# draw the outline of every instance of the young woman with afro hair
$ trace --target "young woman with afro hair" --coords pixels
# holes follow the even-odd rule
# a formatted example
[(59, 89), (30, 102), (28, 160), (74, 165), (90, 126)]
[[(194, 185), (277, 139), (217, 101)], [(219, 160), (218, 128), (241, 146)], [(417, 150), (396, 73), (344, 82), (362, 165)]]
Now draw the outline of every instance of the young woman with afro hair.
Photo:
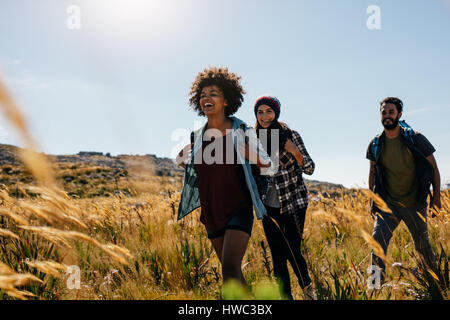
[(271, 160), (258, 141), (254, 130), (233, 115), (241, 106), (245, 92), (240, 83), (240, 76), (230, 72), (225, 68), (212, 67), (200, 72), (193, 83), (190, 92), (190, 105), (201, 116), (206, 116), (207, 122), (202, 128), (191, 133), (191, 144), (187, 145), (178, 155), (177, 162), (185, 168), (185, 178), (178, 213), (179, 220), (197, 208), (201, 207), (200, 221), (204, 224), (209, 239), (222, 265), (223, 282), (234, 278), (246, 288), (246, 283), (242, 273), (241, 266), (251, 233), (253, 224), (253, 207), (259, 220), (267, 213), (264, 205), (261, 201), (250, 165), (255, 164), (266, 174), (273, 174), (274, 168)]

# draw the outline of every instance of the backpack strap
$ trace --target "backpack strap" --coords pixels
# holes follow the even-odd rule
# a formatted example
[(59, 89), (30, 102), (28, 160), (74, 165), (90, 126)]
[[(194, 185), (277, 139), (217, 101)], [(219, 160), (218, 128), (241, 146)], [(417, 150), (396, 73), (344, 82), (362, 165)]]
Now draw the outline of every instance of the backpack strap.
[(402, 136), (412, 144), (414, 144), (413, 136), (415, 133), (413, 129), (403, 120), (402, 119), (399, 123), (401, 127)]

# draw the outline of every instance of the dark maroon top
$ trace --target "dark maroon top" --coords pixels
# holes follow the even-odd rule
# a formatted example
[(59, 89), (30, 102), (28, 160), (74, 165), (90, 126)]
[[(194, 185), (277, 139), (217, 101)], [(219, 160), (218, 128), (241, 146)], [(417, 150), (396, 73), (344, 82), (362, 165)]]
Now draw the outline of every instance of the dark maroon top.
[[(208, 232), (214, 232), (224, 228), (230, 218), (234, 216), (237, 210), (252, 206), (251, 196), (245, 180), (245, 175), (242, 164), (237, 163), (237, 157), (231, 136), (224, 136), (216, 139), (215, 145), (224, 147), (221, 149), (218, 147), (211, 151), (213, 146), (208, 147), (205, 153), (205, 148), (215, 140), (213, 137), (211, 141), (203, 141), (202, 148), (202, 164), (195, 164), (198, 180), (198, 184), (201, 207), (201, 215), (200, 220), (205, 226)], [(222, 158), (222, 164), (207, 159), (207, 157), (214, 157), (217, 151), (219, 159)], [(228, 156), (229, 159), (227, 164), (227, 152), (232, 152)], [(219, 156), (222, 152), (222, 157)]]

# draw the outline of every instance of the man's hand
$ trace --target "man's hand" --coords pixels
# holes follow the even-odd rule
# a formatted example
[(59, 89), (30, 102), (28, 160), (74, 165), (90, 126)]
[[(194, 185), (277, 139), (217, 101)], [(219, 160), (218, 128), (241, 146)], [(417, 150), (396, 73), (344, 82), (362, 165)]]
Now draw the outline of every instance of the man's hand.
[(440, 194), (434, 194), (432, 198), (430, 204), (431, 212), (431, 216), (432, 218), (436, 217), (436, 215), (434, 211), (436, 210), (436, 211), (442, 208)]
[(440, 194), (436, 194), (436, 195), (432, 197), (432, 199), (431, 203), (432, 207), (436, 207), (437, 209), (441, 209), (442, 207), (441, 203), (441, 199)]
[[(433, 179), (432, 183), (433, 189), (433, 196), (430, 203), (430, 207), (435, 209), (436, 210), (440, 209), (442, 208), (441, 204), (440, 191), (440, 185), (441, 183), (439, 169), (438, 169), (436, 161), (433, 155), (429, 155), (427, 159), (433, 168)], [(436, 216), (434, 215), (436, 214), (432, 213), (432, 217)]]

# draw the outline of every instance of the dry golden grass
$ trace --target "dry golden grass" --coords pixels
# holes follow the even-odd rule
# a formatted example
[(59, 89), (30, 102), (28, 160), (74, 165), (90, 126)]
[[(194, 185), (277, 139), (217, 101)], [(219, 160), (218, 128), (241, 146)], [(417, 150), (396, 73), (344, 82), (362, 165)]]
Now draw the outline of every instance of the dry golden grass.
[[(20, 154), (21, 159), (36, 179), (37, 185), (30, 188), (40, 195), (39, 200), (30, 202), (14, 200), (3, 189), (0, 196), (5, 207), (0, 213), (5, 217), (9, 218), (13, 221), (2, 221), (2, 225), (11, 226), (11, 222), (26, 232), (35, 232), (55, 244), (70, 247), (67, 240), (69, 239), (87, 242), (97, 247), (114, 259), (122, 264), (128, 264), (126, 258), (133, 257), (128, 250), (114, 244), (102, 243), (89, 235), (76, 230), (66, 230), (79, 228), (90, 229), (80, 218), (80, 212), (77, 207), (72, 204), (68, 196), (56, 186), (53, 172), (51, 169), (51, 165), (43, 155), (34, 151), (36, 145), (27, 128), (25, 119), (6, 88), (0, 78), (0, 105), (6, 117), (15, 127), (26, 144), (26, 148)], [(15, 287), (25, 285), (32, 281), (41, 280), (31, 275), (14, 273), (10, 274), (0, 275), (0, 288), (11, 296), (22, 299), (34, 295), (28, 292), (16, 290)], [(42, 270), (46, 270), (55, 275), (53, 271), (55, 266), (62, 266), (58, 262), (47, 261), (46, 263), (36, 262), (33, 266)], [(4, 238), (14, 238), (18, 242), (22, 242), (18, 235), (9, 230), (2, 228), (0, 234)], [(11, 248), (2, 239), (2, 247), (7, 250)], [(14, 205), (10, 208), (8, 204)]]
[[(152, 176), (141, 182), (143, 190), (138, 196), (63, 200), (74, 216), (86, 225), (87, 229), (64, 219), (54, 219), (54, 226), (37, 222), (43, 220), (30, 209), (52, 206), (54, 212), (59, 212), (52, 201), (48, 202), (40, 197), (17, 200), (10, 198), (1, 208), (9, 213), (8, 220), (29, 233), (34, 233), (58, 245), (59, 250), (66, 258), (58, 263), (65, 265), (78, 265), (81, 270), (82, 289), (72, 290), (65, 288), (65, 277), (60, 274), (61, 283), (59, 289), (61, 299), (216, 299), (220, 297), (221, 278), (220, 264), (211, 247), (199, 218), (198, 210), (179, 222), (175, 214), (180, 195), (181, 178), (174, 182), (166, 178)], [(344, 193), (334, 200), (310, 201), (305, 227), (305, 253), (312, 272), (325, 286), (325, 282), (334, 283), (333, 274), (338, 273), (344, 283), (359, 280), (354, 292), (371, 292), (366, 288), (365, 279), (371, 250), (381, 250), (371, 236), (373, 221), (368, 210), (370, 198), (356, 190), (354, 196)], [(410, 271), (416, 266), (414, 246), (405, 227), (401, 225), (395, 233), (386, 256), (388, 287), (384, 287), (375, 298), (418, 299), (409, 282), (415, 281)], [(243, 264), (243, 272), (251, 286), (256, 287), (260, 281), (274, 282), (273, 274), (268, 272), (264, 261), (271, 259), (269, 253), (264, 254), (261, 243), (268, 248), (260, 222), (255, 220), (254, 229)], [(443, 207), (434, 218), (428, 218), (431, 242), (437, 253), (440, 245), (448, 252), (450, 235), (448, 231), (450, 198), (446, 191), (442, 196)], [(294, 297), (301, 299), (302, 293), (292, 273)], [(40, 264), (38, 269), (55, 278), (57, 271)], [(401, 264), (403, 268), (391, 267), (396, 262)], [(11, 216), (25, 223), (17, 223)], [(334, 298), (330, 292), (325, 298)], [(347, 298), (359, 298), (356, 294)]]

